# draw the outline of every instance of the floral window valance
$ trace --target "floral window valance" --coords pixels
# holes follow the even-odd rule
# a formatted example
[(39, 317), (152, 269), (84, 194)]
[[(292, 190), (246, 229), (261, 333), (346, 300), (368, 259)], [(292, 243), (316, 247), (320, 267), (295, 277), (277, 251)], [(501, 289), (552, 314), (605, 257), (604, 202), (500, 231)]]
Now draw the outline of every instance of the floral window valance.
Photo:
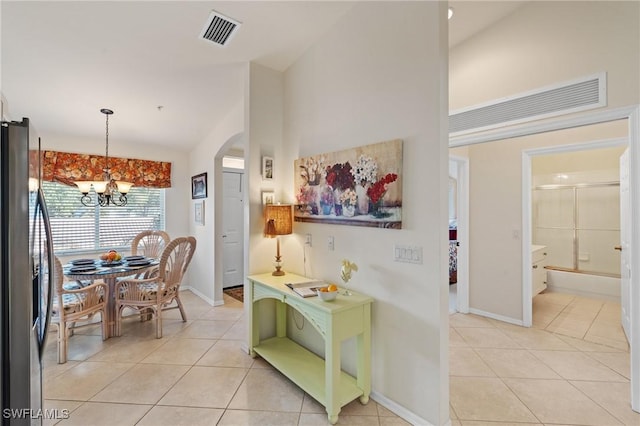
[[(46, 181), (54, 181), (73, 186), (75, 181), (98, 180), (103, 178), (103, 170), (106, 166), (104, 156), (53, 151), (43, 151), (43, 162), (42, 179)], [(171, 163), (147, 160), (110, 157), (109, 164), (111, 171), (111, 177), (116, 180), (122, 180), (134, 183), (135, 186), (142, 187), (165, 188), (171, 187)]]

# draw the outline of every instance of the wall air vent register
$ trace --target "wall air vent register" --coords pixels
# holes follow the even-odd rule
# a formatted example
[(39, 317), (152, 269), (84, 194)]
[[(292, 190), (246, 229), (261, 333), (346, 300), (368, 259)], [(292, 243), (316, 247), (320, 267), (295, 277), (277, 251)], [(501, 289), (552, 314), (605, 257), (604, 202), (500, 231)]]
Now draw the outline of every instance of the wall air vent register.
[(597, 108), (606, 106), (606, 74), (604, 72), (568, 82), (562, 83), (528, 92), (451, 112), (449, 116), (449, 136), (456, 136), (508, 126)]
[(221, 46), (225, 46), (235, 34), (241, 24), (240, 22), (225, 16), (217, 12), (212, 11), (200, 35), (201, 38), (205, 40)]

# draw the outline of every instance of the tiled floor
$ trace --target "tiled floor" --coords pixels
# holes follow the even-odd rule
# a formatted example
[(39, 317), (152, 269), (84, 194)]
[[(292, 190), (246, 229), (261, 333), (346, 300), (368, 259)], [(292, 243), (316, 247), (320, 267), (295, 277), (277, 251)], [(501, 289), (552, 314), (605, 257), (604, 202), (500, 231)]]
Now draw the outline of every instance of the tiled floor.
[[(97, 326), (82, 328), (71, 338), (69, 360), (66, 364), (57, 365), (54, 334), (47, 347), (44, 378), (45, 408), (69, 409), (71, 418), (60, 421), (60, 425), (311, 425), (328, 425), (324, 408), (263, 361), (251, 358), (240, 350), (246, 327), (241, 303), (225, 296), (225, 306), (211, 307), (187, 290), (182, 296), (190, 320), (183, 324), (177, 311), (171, 311), (164, 320), (164, 339), (154, 339), (154, 322), (142, 323), (132, 318), (123, 325), (123, 337), (102, 341)], [(551, 293), (537, 296), (534, 302), (534, 328), (527, 329), (472, 315), (452, 314), (450, 323), (451, 417), (453, 426), (508, 425), (640, 425), (640, 415), (629, 408), (629, 352), (619, 326), (619, 305)], [(372, 400), (365, 407), (356, 401), (342, 409), (339, 424), (376, 425), (407, 425), (407, 423)]]
[[(241, 303), (225, 295), (225, 306), (211, 307), (189, 291), (181, 293), (189, 321), (183, 324), (176, 309), (164, 316), (163, 339), (155, 339), (154, 321), (142, 323), (132, 317), (123, 323), (123, 336), (102, 341), (98, 326), (80, 328), (70, 340), (69, 361), (65, 364), (57, 364), (55, 334), (51, 334), (47, 348), (44, 373), (44, 388), (45, 408), (70, 411), (70, 417), (57, 423), (61, 425), (157, 426), (166, 425), (328, 425), (325, 409), (264, 361), (251, 358), (239, 349), (247, 330)], [(342, 409), (338, 425), (409, 425), (373, 400), (363, 406), (357, 400)], [(44, 424), (56, 424), (53, 420)]]
[(632, 411), (629, 404), (629, 378), (630, 364), (628, 347), (620, 325), (620, 304), (555, 293), (542, 293), (534, 299), (533, 328), (528, 329), (473, 315), (452, 314), (450, 324), (450, 384), (452, 425), (459, 425), (580, 425), (610, 426), (615, 425), (640, 425), (640, 414)]

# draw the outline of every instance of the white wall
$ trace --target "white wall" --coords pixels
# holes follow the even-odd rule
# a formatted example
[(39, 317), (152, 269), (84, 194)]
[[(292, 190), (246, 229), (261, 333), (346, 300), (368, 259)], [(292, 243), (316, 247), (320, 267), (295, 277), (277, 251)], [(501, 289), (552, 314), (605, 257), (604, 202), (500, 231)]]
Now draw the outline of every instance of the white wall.
[[(640, 101), (638, 77), (640, 70), (640, 2), (529, 2), (513, 14), (477, 36), (450, 51), (450, 104), (452, 110), (603, 71), (608, 73), (608, 108), (636, 104)], [(522, 319), (522, 269), (521, 240), (522, 232), (522, 150), (532, 148), (627, 136), (626, 121), (604, 125), (470, 146), (466, 149), (470, 162), (470, 308), (497, 314), (517, 321)], [(451, 153), (465, 155), (459, 147)]]
[[(208, 195), (205, 199), (205, 226), (196, 225), (194, 219), (194, 203), (201, 200), (191, 200), (189, 188), (188, 193), (188, 215), (189, 233), (197, 239), (197, 247), (189, 269), (189, 285), (192, 290), (211, 304), (223, 304), (222, 287), (222, 271), (217, 268), (216, 256), (221, 247), (221, 239), (220, 230), (221, 222), (220, 215), (216, 215), (216, 195), (222, 194), (222, 161), (221, 157), (216, 160), (218, 153), (230, 141), (236, 141), (238, 137), (244, 130), (244, 101), (229, 109), (229, 114), (223, 118), (207, 137), (190, 152), (189, 159), (189, 176), (206, 172), (208, 179)], [(246, 76), (241, 74), (238, 82), (243, 82)], [(188, 179), (190, 189), (190, 176)]]
[[(250, 64), (250, 81), (248, 110), (249, 134), (249, 147), (250, 155), (248, 165), (245, 169), (248, 175), (250, 208), (249, 259), (248, 273), (264, 272), (273, 269), (276, 251), (276, 240), (263, 237), (264, 225), (262, 213), (262, 191), (274, 191), (276, 195), (276, 202), (288, 203), (292, 201), (283, 195), (287, 173), (286, 161), (283, 157), (283, 98), (284, 94), (283, 85), (284, 77), (282, 73), (257, 64)], [(262, 159), (263, 155), (274, 158), (274, 167), (273, 180), (263, 180), (261, 175)], [(290, 269), (292, 257), (284, 255), (284, 270)], [(280, 236), (283, 245), (295, 237), (291, 236)]]
[(449, 93), (450, 109), (454, 110), (560, 82), (569, 80), (603, 71), (607, 72), (609, 81), (608, 94), (609, 107), (636, 104), (640, 88), (640, 63), (638, 57), (640, 33), (639, 16), (640, 3), (636, 1), (531, 1), (491, 27), (457, 46), (450, 53), (450, 80)]
[[(339, 282), (340, 260), (346, 256), (361, 267), (349, 286), (373, 297), (373, 398), (390, 407), (416, 424), (446, 424), (449, 414), (448, 400), (447, 215), (447, 41), (446, 4), (437, 2), (372, 2), (358, 4), (322, 38), (308, 49), (284, 75), (284, 149), (274, 151), (276, 180), (273, 188), (283, 201), (294, 202), (293, 163), (297, 157), (349, 148), (397, 138), (404, 139), (403, 230), (395, 230), (301, 223), (294, 224), (294, 235), (282, 239), (285, 270), (304, 274), (302, 236), (310, 232), (315, 243), (307, 254), (306, 275)], [(259, 170), (259, 156), (268, 153), (277, 138), (278, 129), (257, 115), (269, 107), (278, 108), (278, 97), (266, 101), (269, 91), (260, 84), (278, 84), (278, 75), (252, 67), (251, 80), (250, 170)], [(257, 178), (251, 177), (251, 272), (269, 271), (274, 252), (273, 241), (262, 238), (262, 221), (254, 218), (258, 214), (259, 190), (266, 186)], [(423, 247), (424, 262), (418, 265), (393, 262), (394, 243)], [(335, 251), (328, 251), (325, 241), (331, 234), (335, 239)], [(262, 101), (260, 111), (253, 107), (256, 100)]]

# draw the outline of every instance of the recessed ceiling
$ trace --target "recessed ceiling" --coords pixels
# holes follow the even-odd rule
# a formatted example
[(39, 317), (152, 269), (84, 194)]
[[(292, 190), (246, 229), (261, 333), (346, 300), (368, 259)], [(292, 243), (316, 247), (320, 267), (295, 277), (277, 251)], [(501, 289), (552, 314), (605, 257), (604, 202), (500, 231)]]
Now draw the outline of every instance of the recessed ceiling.
[[(244, 78), (248, 62), (252, 61), (275, 70), (284, 71), (314, 42), (354, 6), (354, 2), (331, 1), (303, 2), (253, 2), (137, 1), (77, 2), (43, 1), (39, 2), (2, 0), (1, 5), (1, 91), (7, 100), (11, 119), (30, 118), (44, 140), (49, 134), (100, 139), (104, 137), (102, 107), (113, 109), (115, 113), (110, 120), (110, 140), (162, 145), (189, 150), (202, 141), (231, 110), (244, 100)], [(455, 45), (511, 12), (523, 2), (454, 2), (455, 16), (450, 22), (450, 45)], [(202, 39), (200, 35), (212, 9), (243, 24), (225, 47), (218, 46)]]

